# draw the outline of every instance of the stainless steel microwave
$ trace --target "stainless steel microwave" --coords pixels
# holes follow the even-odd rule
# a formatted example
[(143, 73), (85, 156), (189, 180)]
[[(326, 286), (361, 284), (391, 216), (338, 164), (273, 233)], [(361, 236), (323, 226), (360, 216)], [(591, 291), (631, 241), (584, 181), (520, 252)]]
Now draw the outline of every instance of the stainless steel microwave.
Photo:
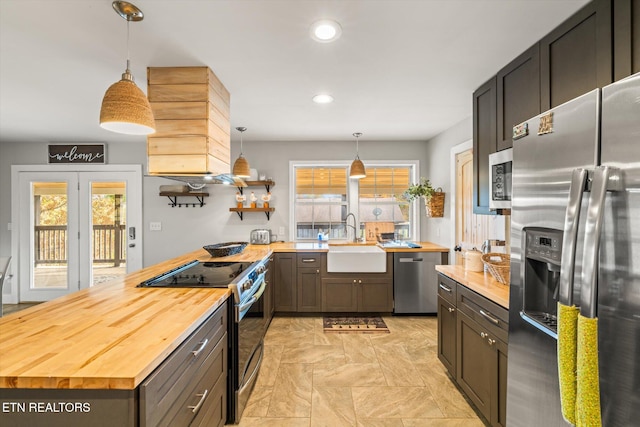
[(512, 148), (489, 154), (489, 176), (490, 196), (489, 205), (490, 209), (511, 209), (512, 189), (512, 173), (513, 153)]

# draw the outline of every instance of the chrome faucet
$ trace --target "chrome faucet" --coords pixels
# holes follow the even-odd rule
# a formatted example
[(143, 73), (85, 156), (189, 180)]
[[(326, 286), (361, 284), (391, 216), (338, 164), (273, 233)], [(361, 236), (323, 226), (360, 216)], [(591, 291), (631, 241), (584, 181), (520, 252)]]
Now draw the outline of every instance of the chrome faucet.
[[(347, 233), (348, 231), (348, 227), (354, 228), (353, 229), (353, 240), (352, 240), (354, 243), (357, 242), (356, 221), (355, 215), (352, 213), (348, 213), (348, 214), (345, 219), (345, 223), (347, 228)], [(348, 223), (348, 219), (351, 215), (352, 218), (353, 216), (354, 224), (353, 226)]]

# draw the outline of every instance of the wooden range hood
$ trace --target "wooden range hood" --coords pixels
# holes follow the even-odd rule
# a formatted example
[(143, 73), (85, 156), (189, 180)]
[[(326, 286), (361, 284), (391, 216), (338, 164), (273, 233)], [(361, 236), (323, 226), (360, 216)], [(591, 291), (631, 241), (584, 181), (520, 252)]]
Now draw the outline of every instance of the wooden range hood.
[(202, 181), (202, 177), (222, 177), (222, 180), (230, 180), (230, 94), (209, 67), (149, 67), (147, 71), (149, 99), (156, 123), (156, 133), (147, 136), (148, 174), (189, 181)]

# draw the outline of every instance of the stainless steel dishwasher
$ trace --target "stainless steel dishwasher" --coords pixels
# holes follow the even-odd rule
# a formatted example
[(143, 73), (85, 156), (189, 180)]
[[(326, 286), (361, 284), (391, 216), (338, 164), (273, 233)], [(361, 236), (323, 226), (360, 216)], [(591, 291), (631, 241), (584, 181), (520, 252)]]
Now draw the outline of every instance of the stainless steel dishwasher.
[(394, 257), (394, 314), (437, 314), (437, 292), (438, 280), (435, 265), (448, 264), (448, 253), (432, 252), (395, 252)]

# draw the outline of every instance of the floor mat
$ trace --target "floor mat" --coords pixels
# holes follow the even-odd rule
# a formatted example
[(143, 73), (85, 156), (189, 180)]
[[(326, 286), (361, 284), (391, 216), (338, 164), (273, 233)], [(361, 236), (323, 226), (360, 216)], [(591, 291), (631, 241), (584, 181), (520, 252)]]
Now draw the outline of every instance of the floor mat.
[(389, 333), (390, 332), (387, 326), (381, 317), (377, 316), (350, 316), (346, 317), (334, 316), (325, 316), (323, 319), (323, 328), (324, 332), (358, 332), (362, 333), (383, 332)]

